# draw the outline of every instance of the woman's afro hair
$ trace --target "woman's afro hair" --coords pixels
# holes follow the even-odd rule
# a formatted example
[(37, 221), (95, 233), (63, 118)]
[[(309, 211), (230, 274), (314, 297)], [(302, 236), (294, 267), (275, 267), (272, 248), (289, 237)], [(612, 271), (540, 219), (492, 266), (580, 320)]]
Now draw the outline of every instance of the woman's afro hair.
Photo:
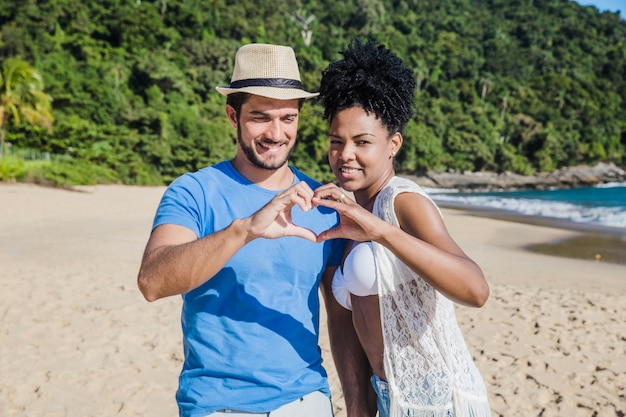
[(363, 108), (367, 113), (372, 113), (380, 119), (383, 126), (391, 133), (402, 132), (413, 114), (414, 102), (414, 94), (416, 83), (412, 70), (404, 66), (400, 58), (384, 46), (373, 40), (369, 40), (365, 43), (355, 38), (345, 51), (341, 52), (343, 59), (331, 63), (322, 73), (319, 98), (324, 108), (324, 118), (330, 122), (339, 111), (356, 106)]

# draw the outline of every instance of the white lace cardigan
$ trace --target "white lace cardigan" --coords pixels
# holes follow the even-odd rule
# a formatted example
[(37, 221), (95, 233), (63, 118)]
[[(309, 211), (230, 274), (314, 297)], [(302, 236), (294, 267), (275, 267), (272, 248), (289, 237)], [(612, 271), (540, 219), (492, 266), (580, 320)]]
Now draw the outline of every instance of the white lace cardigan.
[[(384, 366), (390, 390), (391, 404), (390, 417), (418, 416), (423, 417), (486, 417), (491, 415), (485, 384), (473, 361), (457, 322), (453, 302), (438, 292), (381, 244), (374, 243), (374, 249), (384, 343)], [(391, 224), (399, 226), (394, 207), (394, 198), (402, 192), (413, 192), (428, 197), (419, 185), (407, 179), (394, 176), (380, 192), (375, 202), (373, 213)]]

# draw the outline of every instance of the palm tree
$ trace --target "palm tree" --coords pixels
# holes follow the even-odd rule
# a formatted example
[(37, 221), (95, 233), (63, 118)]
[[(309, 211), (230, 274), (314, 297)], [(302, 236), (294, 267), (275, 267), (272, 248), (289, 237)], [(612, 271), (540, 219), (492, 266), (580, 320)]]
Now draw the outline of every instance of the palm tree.
[(297, 11), (295, 16), (285, 12), (284, 11), (285, 15), (298, 24), (302, 27), (301, 35), (303, 39), (305, 46), (309, 47), (311, 42), (313, 31), (310, 25), (316, 18), (314, 14), (310, 14), (307, 18), (304, 12)]
[(54, 119), (51, 106), (52, 98), (44, 92), (43, 81), (39, 72), (22, 59), (16, 58), (8, 58), (3, 62), (0, 77), (0, 158), (4, 153), (4, 143), (8, 122), (12, 119), (14, 125), (19, 125), (23, 121), (35, 125), (39, 125), (51, 130)]

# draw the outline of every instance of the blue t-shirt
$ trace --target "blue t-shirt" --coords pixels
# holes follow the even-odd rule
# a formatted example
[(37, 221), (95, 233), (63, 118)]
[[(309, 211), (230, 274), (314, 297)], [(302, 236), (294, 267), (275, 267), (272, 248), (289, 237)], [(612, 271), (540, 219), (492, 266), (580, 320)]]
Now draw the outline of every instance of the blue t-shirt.
[[(176, 396), (181, 416), (189, 417), (204, 416), (221, 409), (232, 409), (253, 412), (268, 412), (309, 393), (318, 390), (330, 395), (318, 341), (319, 327), (319, 306), (318, 287), (324, 268), (339, 265), (345, 242), (338, 240), (314, 243), (300, 237), (285, 237), (277, 239), (255, 239), (238, 251), (214, 277), (201, 286), (183, 295), (182, 322), (184, 353), (185, 358), (179, 381), (179, 388)], [(229, 161), (178, 177), (167, 189), (158, 208), (153, 227), (163, 224), (175, 224), (187, 227), (201, 237), (225, 228), (235, 219), (251, 215), (272, 199), (279, 191), (267, 190), (252, 183), (237, 172)], [(304, 213), (297, 206), (292, 209), (292, 221), (317, 233), (338, 225), (338, 215), (335, 211), (321, 207)], [(295, 177), (294, 183), (305, 180), (313, 190), (320, 184), (291, 167)]]

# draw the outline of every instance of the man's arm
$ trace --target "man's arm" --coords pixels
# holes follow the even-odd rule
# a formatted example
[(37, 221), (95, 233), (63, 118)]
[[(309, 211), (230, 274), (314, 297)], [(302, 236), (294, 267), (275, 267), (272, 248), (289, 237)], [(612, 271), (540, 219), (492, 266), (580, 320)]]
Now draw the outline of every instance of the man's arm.
[(373, 375), (366, 356), (361, 346), (352, 322), (352, 313), (340, 305), (335, 299), (332, 293), (332, 280), (334, 268), (327, 268), (322, 278), (321, 289), (327, 312), (327, 323), (331, 350), (342, 388), (348, 417), (374, 417), (377, 411), (376, 400), (376, 395), (371, 385), (370, 379)]
[(148, 241), (138, 275), (138, 286), (147, 301), (152, 301), (168, 296), (185, 293), (198, 287), (213, 277), (232, 257), (240, 249), (247, 243), (257, 238), (262, 237), (271, 239), (286, 236), (297, 236), (315, 242), (317, 237), (313, 231), (294, 225), (291, 218), (291, 209), (297, 204), (304, 212), (312, 208), (311, 199), (313, 192), (305, 182), (301, 181), (278, 195), (250, 217), (235, 220), (225, 228), (200, 238), (191, 230), (182, 226), (170, 224), (163, 224), (154, 229)]
[(153, 301), (168, 296), (185, 293), (201, 285), (215, 275), (246, 242), (247, 234), (241, 220), (237, 220), (224, 229), (199, 239), (194, 232), (183, 226), (168, 224), (161, 225), (154, 229), (148, 241), (143, 257), (138, 276), (138, 286), (147, 301)]

